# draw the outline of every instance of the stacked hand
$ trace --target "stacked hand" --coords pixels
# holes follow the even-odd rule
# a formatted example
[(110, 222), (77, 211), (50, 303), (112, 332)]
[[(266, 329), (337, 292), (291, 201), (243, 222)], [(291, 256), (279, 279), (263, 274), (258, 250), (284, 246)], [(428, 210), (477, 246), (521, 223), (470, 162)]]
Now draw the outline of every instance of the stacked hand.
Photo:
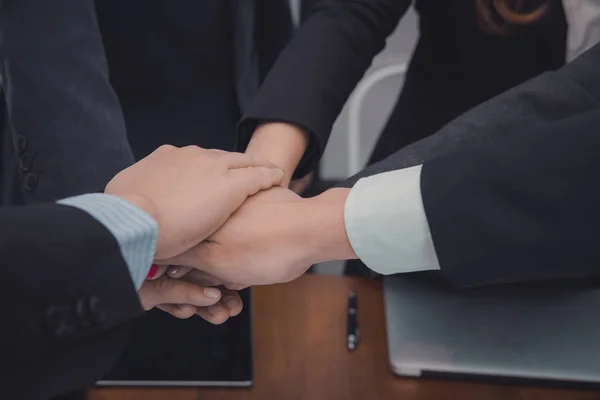
[(344, 224), (343, 207), (347, 194), (347, 189), (333, 189), (313, 199), (302, 199), (290, 190), (280, 187), (276, 187), (257, 194), (247, 200), (224, 225), (206, 240), (182, 254), (164, 262), (178, 267), (170, 267), (167, 275), (193, 283), (208, 285), (223, 285), (230, 289), (240, 289), (253, 285), (261, 285), (288, 282), (301, 276), (311, 265), (323, 261), (356, 258), (355, 254), (347, 239)]
[[(106, 187), (105, 193), (122, 197), (145, 211), (158, 222), (159, 231), (155, 258), (169, 258), (185, 252), (197, 245), (217, 230), (248, 197), (260, 191), (282, 183), (283, 172), (268, 162), (255, 159), (250, 155), (203, 149), (193, 146), (182, 148), (163, 146), (144, 159), (118, 174)], [(147, 281), (139, 291), (142, 306), (147, 310), (157, 306), (178, 317), (186, 318), (196, 313), (213, 323), (219, 323), (241, 310), (241, 302), (231, 303), (232, 292), (226, 291), (222, 294), (220, 290), (176, 280), (157, 274), (157, 280)]]
[[(213, 323), (221, 323), (240, 312), (243, 305), (236, 291), (248, 286), (287, 282), (300, 276), (314, 263), (330, 259), (352, 258), (354, 254), (347, 239), (343, 222), (343, 205), (347, 194), (346, 190), (334, 190), (312, 199), (302, 199), (292, 191), (280, 186), (284, 179), (284, 172), (270, 163), (245, 154), (202, 149), (194, 146), (183, 148), (163, 146), (143, 160), (118, 174), (107, 186), (106, 193), (120, 196), (144, 210), (158, 222), (159, 232), (156, 250), (156, 263), (163, 266), (152, 280), (147, 280), (138, 293), (144, 309), (157, 307), (177, 317), (187, 318), (197, 314)], [(170, 265), (169, 273), (165, 275), (166, 267)]]

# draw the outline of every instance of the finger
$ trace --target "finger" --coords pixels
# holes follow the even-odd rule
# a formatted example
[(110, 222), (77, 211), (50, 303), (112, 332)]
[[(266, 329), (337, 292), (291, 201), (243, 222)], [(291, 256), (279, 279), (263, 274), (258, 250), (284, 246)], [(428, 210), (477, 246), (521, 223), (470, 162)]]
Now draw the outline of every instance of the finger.
[(191, 283), (204, 286), (211, 287), (226, 285), (226, 283), (220, 279), (213, 276), (203, 271), (192, 269), (183, 279)]
[(243, 284), (224, 284), (225, 288), (236, 291), (239, 291), (245, 289), (249, 287), (249, 285)]
[(221, 292), (219, 289), (193, 284), (182, 280), (172, 279), (165, 275), (157, 280), (146, 281), (139, 292), (141, 299), (146, 310), (158, 304), (187, 304), (195, 306), (209, 306), (218, 302), (221, 298)]
[(232, 317), (239, 315), (243, 309), (243, 303), (240, 296), (238, 292), (236, 291), (225, 289), (222, 296), (221, 302), (228, 310), (229, 316)]
[[(187, 267), (183, 266), (174, 265), (170, 267), (169, 267), (167, 271), (168, 276), (172, 278), (178, 279), (181, 278), (189, 273), (192, 269), (191, 267)], [(209, 286), (215, 286), (213, 285), (206, 285)]]
[(152, 264), (151, 268), (150, 269), (146, 278), (148, 280), (155, 280), (159, 278), (165, 274), (167, 270), (168, 266), (164, 265)]
[(183, 319), (187, 319), (195, 315), (196, 315), (198, 309), (196, 307), (188, 305), (178, 306), (180, 305), (166, 304), (156, 305), (156, 307), (178, 318)]
[(181, 270), (182, 267), (191, 267), (192, 269), (203, 270), (209, 270), (211, 266), (209, 254), (212, 243), (204, 241), (198, 244), (192, 248), (176, 256), (160, 261), (174, 266), (178, 266), (177, 271), (182, 271), (172, 276), (174, 277), (181, 277), (188, 268)]
[(153, 155), (165, 153), (168, 153), (178, 149), (178, 147), (169, 144), (165, 144), (160, 146), (152, 152), (149, 156), (145, 157), (146, 158)]
[(230, 170), (229, 173), (233, 181), (231, 185), (234, 190), (243, 190), (246, 196), (251, 196), (262, 190), (265, 190), (282, 183), (284, 178), (284, 174), (282, 170), (262, 167), (255, 167), (253, 168), (243, 168)]
[(260, 158), (255, 157), (250, 154), (234, 152), (228, 152), (222, 151), (217, 154), (222, 158), (229, 169), (238, 169), (252, 167), (262, 167), (270, 169), (280, 169), (277, 165), (267, 160)]
[(224, 305), (218, 304), (213, 306), (209, 307), (198, 308), (196, 314), (198, 315), (207, 321), (213, 324), (218, 325), (223, 323), (229, 319), (229, 313), (227, 309)]

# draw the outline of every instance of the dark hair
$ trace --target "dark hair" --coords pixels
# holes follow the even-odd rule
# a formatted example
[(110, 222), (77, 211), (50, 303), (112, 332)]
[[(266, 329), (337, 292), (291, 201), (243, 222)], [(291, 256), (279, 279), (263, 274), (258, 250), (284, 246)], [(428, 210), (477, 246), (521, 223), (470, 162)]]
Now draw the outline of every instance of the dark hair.
[(535, 1), (527, 0), (474, 0), (476, 5), (478, 22), (481, 28), (486, 32), (499, 35), (505, 35), (510, 33), (512, 27), (522, 25), (526, 25), (534, 22), (540, 19), (547, 11), (549, 7), (549, 0), (539, 0)]

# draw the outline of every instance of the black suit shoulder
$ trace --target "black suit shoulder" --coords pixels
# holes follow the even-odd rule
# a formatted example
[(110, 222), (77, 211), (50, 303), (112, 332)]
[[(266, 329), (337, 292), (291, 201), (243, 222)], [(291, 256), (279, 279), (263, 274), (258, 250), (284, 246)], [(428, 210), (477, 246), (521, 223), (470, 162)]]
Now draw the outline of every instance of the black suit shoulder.
[(128, 323), (142, 312), (129, 272), (114, 238), (101, 224), (84, 212), (72, 207), (52, 204), (35, 206), (0, 208), (0, 256), (2, 260), (2, 279), (0, 283), (1, 302), (0, 307), (4, 327), (2, 337), (2, 387), (17, 398), (42, 398), (64, 393), (76, 388), (92, 384), (108, 372), (117, 359), (127, 339)]

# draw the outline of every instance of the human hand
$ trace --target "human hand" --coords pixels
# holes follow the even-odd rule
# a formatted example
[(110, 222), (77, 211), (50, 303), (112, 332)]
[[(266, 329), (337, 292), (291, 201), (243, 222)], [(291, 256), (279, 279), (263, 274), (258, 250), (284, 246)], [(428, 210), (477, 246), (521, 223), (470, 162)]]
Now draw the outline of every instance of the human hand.
[[(286, 227), (288, 218), (294, 211), (302, 199), (290, 190), (282, 188), (274, 188), (249, 198), (240, 208), (219, 230), (205, 241), (189, 251), (166, 262), (172, 265), (188, 266), (199, 268), (225, 285), (236, 283), (249, 285), (284, 282), (295, 278), (305, 272), (311, 264), (304, 264), (303, 256), (296, 250), (290, 249), (292, 245), (300, 244), (294, 232)], [(178, 274), (173, 273), (173, 267), (169, 274), (174, 277), (184, 276), (189, 269), (179, 268)], [(285, 271), (281, 268), (283, 263), (288, 267)]]
[[(356, 258), (354, 252), (349, 244), (344, 225), (344, 205), (348, 190), (344, 189), (331, 190), (313, 199), (302, 199), (291, 191), (283, 188), (273, 188), (252, 197), (216, 232), (206, 241), (164, 263), (195, 268), (203, 272), (190, 272), (191, 279), (199, 274), (203, 277), (207, 274), (228, 287), (238, 289), (245, 286), (277, 283), (290, 281), (302, 275), (312, 264), (328, 260)], [(173, 277), (180, 277), (185, 275), (190, 269), (177, 267), (168, 274)]]
[(122, 197), (139, 207), (155, 218), (159, 226), (159, 232), (156, 250), (156, 258), (166, 258), (175, 256), (195, 246), (219, 228), (248, 197), (260, 191), (282, 183), (283, 172), (266, 161), (261, 161), (247, 154), (232, 153), (216, 150), (208, 150), (193, 146), (178, 148), (171, 146), (162, 146), (147, 157), (118, 174), (106, 187), (105, 193)]
[[(243, 310), (243, 303), (239, 294), (236, 290), (231, 290), (224, 288), (217, 288), (223, 284), (211, 277), (195, 275), (194, 276), (188, 275), (181, 280), (195, 284), (191, 287), (198, 293), (201, 288), (202, 294), (194, 294), (197, 299), (202, 299), (202, 295), (205, 298), (204, 305), (180, 303), (160, 303), (154, 304), (154, 306), (179, 318), (188, 318), (196, 314), (212, 324), (222, 324), (230, 318), (238, 315)], [(177, 285), (173, 282), (163, 281), (170, 278), (164, 276), (168, 266), (159, 266), (155, 264), (151, 269), (151, 273), (142, 288), (145, 292), (140, 292), (140, 296), (144, 295), (152, 295), (157, 289), (156, 285), (160, 285), (159, 288), (169, 287), (169, 285)], [(188, 285), (185, 285), (182, 290), (186, 289)]]
[(284, 177), (282, 185), (287, 187), (290, 183), (293, 174), (304, 153), (309, 142), (309, 133), (294, 124), (279, 122), (268, 122), (260, 125), (256, 128), (248, 145), (246, 150), (246, 154), (251, 154), (259, 158), (268, 160), (281, 167), (284, 171)]
[(197, 314), (209, 322), (216, 324), (224, 323), (230, 316), (238, 315), (241, 310), (241, 300), (235, 301), (236, 294), (231, 295), (232, 291), (226, 290), (222, 293), (219, 289), (203, 285), (204, 280), (196, 279), (193, 283), (185, 280), (172, 279), (167, 276), (163, 276), (157, 279), (145, 281), (138, 293), (143, 308), (147, 311), (156, 307), (178, 318), (187, 319)]

